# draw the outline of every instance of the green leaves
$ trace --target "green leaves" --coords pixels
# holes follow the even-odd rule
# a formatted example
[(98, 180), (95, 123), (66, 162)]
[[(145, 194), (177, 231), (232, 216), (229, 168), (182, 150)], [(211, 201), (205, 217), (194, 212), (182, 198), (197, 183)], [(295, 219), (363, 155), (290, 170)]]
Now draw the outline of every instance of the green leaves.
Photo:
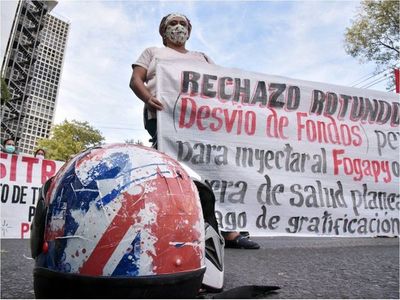
[[(385, 69), (394, 68), (399, 61), (400, 55), (400, 34), (399, 30), (400, 24), (400, 1), (386, 0), (377, 1), (363, 0), (360, 11), (352, 23), (352, 26), (347, 28), (345, 34), (345, 49), (347, 53), (354, 57), (359, 58), (361, 62), (374, 61), (377, 65), (377, 72), (381, 69)], [(394, 87), (394, 78), (393, 81), (388, 88)]]
[(104, 138), (99, 130), (95, 129), (86, 122), (81, 122), (73, 120), (69, 123), (66, 119), (63, 123), (54, 126), (51, 133), (51, 137), (48, 139), (43, 139), (38, 142), (38, 148), (42, 148), (46, 150), (46, 156), (50, 159), (67, 161), (71, 155), (74, 155), (89, 147), (100, 145)]
[(7, 102), (11, 99), (11, 95), (9, 91), (6, 83), (3, 77), (1, 77), (1, 105), (2, 105)]

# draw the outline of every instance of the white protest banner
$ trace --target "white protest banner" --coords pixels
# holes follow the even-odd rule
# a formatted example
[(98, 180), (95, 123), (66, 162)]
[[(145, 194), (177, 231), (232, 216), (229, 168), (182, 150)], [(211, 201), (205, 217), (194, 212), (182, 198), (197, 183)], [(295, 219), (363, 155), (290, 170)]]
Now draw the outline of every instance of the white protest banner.
[(36, 206), (40, 193), (40, 189), (45, 181), (54, 175), (65, 162), (42, 159), (20, 155), (12, 155), (5, 153), (0, 153), (0, 178), (1, 214), (1, 238), (30, 238), (30, 224), (34, 215)]
[(396, 94), (293, 79), (200, 63), (172, 61), (158, 62), (157, 71), (157, 96), (164, 104), (164, 110), (158, 113), (158, 136), (159, 150), (188, 165), (210, 183), (215, 193), (217, 202), (217, 218), (223, 231), (248, 230), (254, 235), (343, 236), (395, 236), (399, 234), (399, 139), (400, 104)]

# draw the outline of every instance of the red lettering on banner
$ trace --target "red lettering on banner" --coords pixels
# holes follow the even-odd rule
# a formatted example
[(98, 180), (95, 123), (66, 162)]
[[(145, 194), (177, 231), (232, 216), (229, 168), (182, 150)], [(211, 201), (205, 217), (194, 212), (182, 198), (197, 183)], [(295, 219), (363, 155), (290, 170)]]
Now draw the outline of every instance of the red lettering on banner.
[[(189, 128), (193, 125), (196, 116), (195, 109), (193, 109), (193, 106), (196, 107), (196, 105), (194, 101), (190, 98), (184, 97), (183, 99), (182, 97), (181, 111), (179, 121), (179, 127), (182, 128)], [(190, 109), (190, 114), (188, 122), (185, 125), (187, 107), (188, 107), (188, 102), (190, 102), (191, 106), (189, 109)]]
[(17, 167), (18, 156), (16, 155), (12, 155), (11, 160), (10, 177), (10, 181), (16, 181)]
[(350, 126), (346, 123), (338, 124), (334, 118), (328, 115), (324, 116), (328, 120), (318, 120), (306, 119), (309, 114), (302, 112), (297, 112), (297, 140), (305, 140), (311, 142), (349, 146), (351, 145), (357, 147), (361, 145), (363, 141), (362, 139), (360, 127), (357, 125)]
[(198, 106), (197, 105), (194, 99), (187, 97), (183, 97), (181, 103), (179, 119), (179, 128), (190, 128), (194, 127), (201, 131), (209, 129), (214, 132), (223, 130), (227, 133), (232, 133), (238, 135), (245, 134), (250, 136), (255, 134), (256, 129), (256, 113), (253, 111), (243, 111), (239, 105), (236, 109), (223, 109), (219, 107), (212, 108), (206, 105)]
[(21, 239), (24, 239), (25, 235), (25, 234), (30, 232), (30, 227), (29, 223), (21, 223)]
[(353, 158), (342, 156), (345, 152), (344, 150), (340, 149), (341, 150), (335, 149), (332, 151), (333, 157), (334, 175), (338, 175), (340, 173), (339, 170), (341, 169), (345, 175), (354, 175), (353, 178), (356, 182), (362, 180), (364, 176), (369, 176), (373, 177), (375, 182), (379, 182), (379, 175), (386, 175), (383, 179), (384, 183), (388, 183), (392, 181), (392, 177), (389, 165), (389, 161), (366, 160), (359, 158)]
[(47, 160), (43, 160), (42, 163), (42, 173), (41, 180), (42, 184), (43, 184), (56, 173), (57, 170), (55, 161)]
[(201, 119), (208, 119), (210, 116), (210, 108), (207, 106), (202, 106), (201, 108), (200, 106), (197, 116), (197, 125), (200, 130), (204, 130), (208, 127), (204, 127), (202, 124)]
[[(2, 163), (0, 163), (0, 179), (4, 178), (5, 177), (7, 173), (7, 169), (5, 165)], [(5, 159), (7, 158), (7, 154), (2, 152), (0, 153), (0, 157), (1, 159)]]
[(267, 118), (266, 130), (266, 134), (268, 137), (272, 137), (282, 139), (288, 139), (288, 137), (284, 135), (283, 130), (284, 128), (288, 126), (289, 122), (287, 117), (286, 116), (278, 117), (276, 112), (275, 110), (270, 108), (272, 112)]
[(400, 70), (399, 68), (395, 68), (394, 70), (395, 76), (395, 81), (396, 93), (400, 93)]
[[(11, 162), (9, 172), (9, 181), (16, 181), (17, 173), (17, 169), (18, 155), (10, 155), (11, 157)], [(2, 164), (0, 164), (1, 175), (0, 178), (4, 178), (8, 175), (7, 173), (7, 169), (6, 165)], [(9, 154), (5, 153), (1, 153), (0, 156), (1, 159), (7, 159), (7, 158)]]
[(39, 159), (34, 157), (22, 157), (22, 162), (26, 162), (27, 164), (27, 168), (26, 179), (27, 183), (31, 183), (32, 181), (32, 177), (33, 165), (38, 163), (39, 161)]
[[(19, 181), (24, 180), (28, 183), (32, 183), (34, 176), (39, 177), (40, 176), (39, 171), (41, 171), (41, 182), (42, 184), (56, 173), (57, 169), (57, 165), (55, 161), (49, 160), (41, 160), (37, 159), (37, 158), (19, 155), (12, 155), (5, 153), (0, 153), (0, 159), (6, 159), (10, 158), (9, 165), (4, 163), (0, 163), (0, 179), (7, 178), (8, 181), (13, 182), (17, 181), (17, 176)], [(41, 163), (41, 168), (35, 170), (35, 165)], [(26, 178), (22, 178), (23, 175)]]
[(212, 117), (217, 120), (218, 124), (219, 125), (211, 124), (210, 125), (210, 129), (213, 131), (217, 131), (221, 129), (223, 125), (223, 119), (220, 117), (219, 116), (222, 112), (223, 111), (222, 108), (217, 108), (219, 107), (212, 109)]

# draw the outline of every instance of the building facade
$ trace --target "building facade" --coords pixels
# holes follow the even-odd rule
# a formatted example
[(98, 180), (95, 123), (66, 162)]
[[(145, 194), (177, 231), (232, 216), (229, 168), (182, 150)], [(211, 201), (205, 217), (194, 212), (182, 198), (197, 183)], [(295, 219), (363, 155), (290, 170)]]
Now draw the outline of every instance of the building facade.
[(49, 13), (57, 3), (56, 1), (37, 1), (19, 0), (10, 36), (2, 66), (2, 75), (8, 87), (11, 97), (8, 101), (1, 101), (1, 139), (13, 138), (16, 142), (18, 150), (22, 153), (31, 154), (35, 151), (38, 140), (42, 138), (48, 138), (53, 124), (59, 86), (69, 29), (69, 23)]

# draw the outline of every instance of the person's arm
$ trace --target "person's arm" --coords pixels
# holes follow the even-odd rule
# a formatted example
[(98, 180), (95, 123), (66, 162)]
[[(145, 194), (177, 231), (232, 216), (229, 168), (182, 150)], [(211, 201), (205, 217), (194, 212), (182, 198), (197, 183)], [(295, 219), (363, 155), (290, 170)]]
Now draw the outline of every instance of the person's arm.
[(136, 65), (133, 70), (129, 86), (138, 98), (142, 100), (147, 105), (150, 110), (162, 110), (163, 106), (161, 102), (155, 97), (150, 93), (145, 84), (147, 74), (147, 70), (140, 66)]

